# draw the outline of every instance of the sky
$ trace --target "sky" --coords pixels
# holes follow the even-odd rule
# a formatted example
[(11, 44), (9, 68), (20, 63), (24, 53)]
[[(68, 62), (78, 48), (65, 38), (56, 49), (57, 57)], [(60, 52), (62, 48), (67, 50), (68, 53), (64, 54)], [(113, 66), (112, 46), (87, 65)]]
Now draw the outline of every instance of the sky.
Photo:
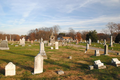
[(102, 30), (102, 29), (106, 28), (106, 26), (109, 22), (120, 23), (120, 0), (0, 0), (0, 32), (3, 32), (7, 34), (12, 34), (27, 35), (29, 31), (30, 30), (43, 27), (52, 27), (55, 25), (59, 25), (60, 27), (60, 32), (67, 32), (69, 29), (70, 28), (74, 29), (76, 31), (83, 31), (96, 30), (97, 32), (101, 32)]

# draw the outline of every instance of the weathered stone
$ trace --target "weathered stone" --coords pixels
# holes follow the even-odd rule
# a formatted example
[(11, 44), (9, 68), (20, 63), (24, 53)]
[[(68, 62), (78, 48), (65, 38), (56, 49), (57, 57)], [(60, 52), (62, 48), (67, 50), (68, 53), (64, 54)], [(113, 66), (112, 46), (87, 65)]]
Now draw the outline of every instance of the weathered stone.
[(72, 59), (72, 56), (67, 57), (70, 59)]
[(43, 56), (40, 54), (39, 54), (35, 57), (34, 62), (34, 73), (32, 74), (38, 74), (43, 72)]
[(18, 47), (18, 45), (15, 45), (15, 47)]
[(89, 39), (89, 45), (91, 45), (91, 39)]
[(118, 52), (117, 55), (120, 55), (120, 52)]
[(89, 66), (89, 70), (93, 70), (94, 68), (94, 66), (90, 65)]
[(104, 45), (106, 45), (106, 39), (104, 39)]
[(102, 63), (100, 60), (96, 60), (95, 62), (94, 60), (94, 64), (95, 68), (99, 69), (103, 69), (107, 67), (103, 64), (105, 63)]
[(63, 73), (65, 72), (61, 70), (57, 72), (59, 75), (65, 74)]
[(5, 67), (5, 76), (12, 76), (16, 75), (16, 66), (11, 62), (9, 62)]
[(99, 50), (95, 50), (95, 56), (100, 56)]
[(120, 65), (120, 61), (116, 58), (112, 58), (111, 63), (117, 67), (119, 67)]
[(113, 42), (112, 37), (111, 35), (110, 44), (110, 45), (108, 46), (113, 47)]
[(0, 50), (9, 50), (8, 43), (6, 40), (3, 40), (0, 44)]
[(89, 48), (89, 44), (86, 44), (86, 52)]
[(104, 48), (104, 55), (109, 55), (108, 52), (108, 45), (105, 45)]
[(18, 44), (24, 46), (25, 44), (25, 39), (24, 36), (21, 40), (20, 38), (20, 44)]
[(99, 40), (97, 40), (97, 43), (99, 43)]
[(53, 47), (50, 48), (53, 49)]
[(54, 45), (55, 41), (55, 37), (52, 32), (52, 35), (50, 37), (50, 42), (52, 46)]
[(42, 38), (41, 39), (40, 46), (40, 50), (39, 54), (41, 54), (45, 60), (47, 57), (46, 53), (44, 49), (44, 44)]
[(55, 49), (59, 49), (58, 46), (59, 46), (57, 41), (56, 43), (55, 41)]

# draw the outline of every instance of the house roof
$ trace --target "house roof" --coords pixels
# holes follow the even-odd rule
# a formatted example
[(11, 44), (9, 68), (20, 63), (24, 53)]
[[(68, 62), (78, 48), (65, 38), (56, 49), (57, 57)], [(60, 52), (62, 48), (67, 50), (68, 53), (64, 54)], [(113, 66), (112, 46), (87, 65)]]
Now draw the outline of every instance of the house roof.
[(71, 39), (71, 37), (61, 37), (64, 39)]

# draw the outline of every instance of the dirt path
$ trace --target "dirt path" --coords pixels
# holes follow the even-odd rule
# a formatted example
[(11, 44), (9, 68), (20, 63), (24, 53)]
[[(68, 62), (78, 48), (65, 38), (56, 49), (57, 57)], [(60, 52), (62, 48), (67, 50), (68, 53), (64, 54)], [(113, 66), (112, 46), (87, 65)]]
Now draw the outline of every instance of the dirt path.
[[(89, 46), (89, 49), (94, 50), (104, 51), (104, 49), (93, 47)], [(81, 45), (70, 44), (68, 44), (72, 46), (79, 47), (86, 48), (86, 46)], [(118, 51), (108, 50), (109, 53), (113, 53), (117, 54)]]

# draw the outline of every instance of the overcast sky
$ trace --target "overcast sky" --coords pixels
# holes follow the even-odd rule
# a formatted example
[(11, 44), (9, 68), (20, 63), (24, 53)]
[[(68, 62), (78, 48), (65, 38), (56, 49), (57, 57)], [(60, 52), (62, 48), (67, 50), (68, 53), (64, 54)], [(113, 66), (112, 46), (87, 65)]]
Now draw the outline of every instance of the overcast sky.
[(17, 34), (21, 35), (23, 34), (27, 34), (29, 30), (42, 27), (51, 27), (55, 25), (59, 25), (61, 29), (61, 31), (66, 31), (66, 32), (70, 29), (68, 28), (72, 28), (77, 31), (88, 30), (96, 30), (99, 32), (104, 28), (105, 28), (108, 22), (111, 22), (120, 23), (120, 0), (0, 0), (0, 31), (4, 32), (5, 33)]

